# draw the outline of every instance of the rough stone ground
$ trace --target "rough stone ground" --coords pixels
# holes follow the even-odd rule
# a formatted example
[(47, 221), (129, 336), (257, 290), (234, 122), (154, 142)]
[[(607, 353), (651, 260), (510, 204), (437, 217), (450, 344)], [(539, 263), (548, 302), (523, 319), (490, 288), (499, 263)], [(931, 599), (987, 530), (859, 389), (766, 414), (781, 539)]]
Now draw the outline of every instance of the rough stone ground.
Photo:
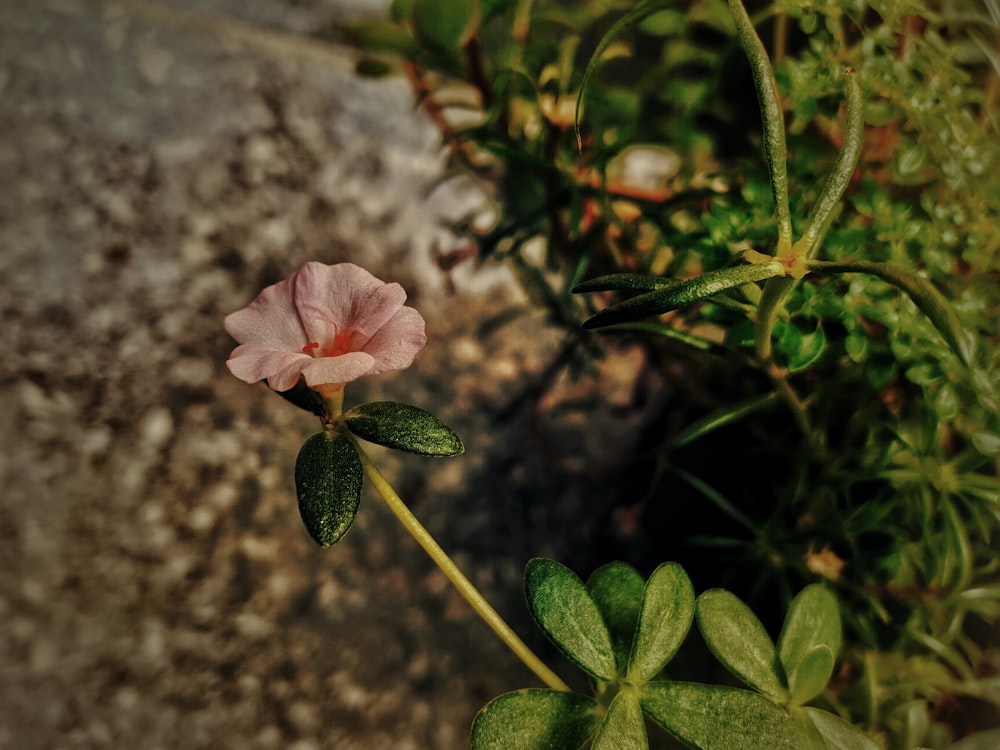
[[(586, 565), (607, 501), (583, 482), (554, 471), (549, 451), (575, 453), (624, 441), (638, 360), (625, 351), (601, 387), (607, 428), (621, 433), (594, 437), (573, 407), (544, 434), (571, 436), (581, 444), (539, 441), (527, 409), (507, 408), (553, 359), (560, 337), (530, 314), (507, 326), (491, 326), (495, 314), (520, 303), (502, 269), (467, 264), (445, 275), (433, 258), (456, 243), (438, 222), (476, 200), (468, 188), (425, 189), (442, 165), (437, 135), (416, 109), (404, 80), (366, 81), (353, 76), (350, 53), (312, 38), (338, 17), (372, 11), (371, 4), (321, 0), (176, 0), (155, 4), (128, 0), (36, 0), (0, 3), (0, 542), (0, 750), (103, 748), (281, 748), (285, 750), (465, 747), (472, 716), (491, 696), (537, 682), (476, 620), (373, 495), (366, 495), (357, 523), (341, 545), (323, 552), (308, 539), (298, 518), (291, 476), (295, 453), (317, 424), (261, 386), (251, 387), (230, 377), (223, 364), (233, 344), (222, 330), (222, 317), (307, 260), (354, 261), (405, 285), (427, 320), (431, 341), (410, 371), (350, 387), (347, 401), (395, 398), (433, 410), (465, 438), (466, 456), (436, 461), (378, 453), (384, 474), (529, 642), (570, 674), (528, 623), (519, 588), (523, 563), (540, 554)], [(586, 383), (564, 391), (567, 405), (593, 396)]]

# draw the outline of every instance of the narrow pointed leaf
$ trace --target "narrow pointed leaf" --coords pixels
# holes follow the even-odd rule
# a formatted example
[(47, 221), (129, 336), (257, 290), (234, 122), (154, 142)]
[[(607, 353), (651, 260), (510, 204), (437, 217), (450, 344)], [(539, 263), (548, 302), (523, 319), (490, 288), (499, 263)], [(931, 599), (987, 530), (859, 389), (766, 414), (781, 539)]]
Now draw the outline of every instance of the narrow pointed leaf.
[(785, 267), (780, 261), (774, 261), (761, 264), (751, 264), (711, 271), (697, 277), (674, 284), (666, 288), (642, 294), (611, 306), (597, 313), (583, 323), (583, 328), (590, 329), (618, 323), (635, 321), (683, 307), (743, 285), (760, 281), (785, 274)]
[(844, 72), (847, 96), (844, 139), (835, 164), (806, 220), (807, 227), (797, 246), (801, 248), (806, 257), (813, 257), (819, 241), (825, 231), (835, 209), (839, 204), (856, 170), (862, 149), (864, 124), (863, 102), (857, 75), (853, 69), (847, 68)]
[(679, 448), (689, 444), (721, 428), (725, 427), (759, 411), (767, 408), (778, 402), (778, 396), (774, 393), (769, 393), (764, 395), (751, 398), (729, 405), (698, 420), (683, 430), (668, 446), (673, 449)]
[(572, 289), (572, 293), (585, 293), (603, 291), (629, 291), (642, 292), (668, 288), (680, 283), (676, 280), (640, 274), (626, 273), (616, 273), (593, 278), (576, 284)]
[(308, 532), (319, 545), (325, 548), (335, 544), (347, 533), (358, 511), (363, 483), (363, 471), (356, 445), (351, 437), (343, 431), (317, 433), (305, 442), (299, 452), (295, 468), (295, 482), (300, 513)]
[(881, 745), (859, 728), (831, 713), (807, 706), (804, 711), (809, 720), (811, 720), (826, 744), (825, 750), (880, 750)]
[(730, 592), (720, 589), (713, 589), (703, 593), (697, 598), (696, 613), (699, 628), (708, 647), (720, 662), (735, 676), (749, 686), (784, 704), (788, 697), (782, 677), (779, 673), (775, 647), (760, 621), (742, 601)]
[(453, 456), (464, 452), (464, 447), (459, 437), (441, 421), (429, 413), (415, 406), (394, 402), (373, 402), (354, 407), (343, 416), (349, 430), (360, 438), (383, 446), (429, 456)]
[(738, 39), (750, 63), (761, 111), (765, 149), (778, 223), (779, 252), (792, 246), (792, 230), (787, 177), (787, 152), (784, 125), (784, 117), (773, 69), (768, 54), (749, 17), (742, 0), (729, 0), (730, 11), (734, 20)]
[(670, 5), (670, 0), (642, 0), (611, 26), (601, 39), (587, 64), (580, 82), (574, 116), (574, 127), (579, 147), (582, 143), (579, 126), (583, 105), (583, 98), (590, 78), (601, 62), (601, 57), (613, 41), (619, 37), (625, 30), (638, 23), (653, 13)]
[(507, 693), (494, 699), (479, 712), (472, 725), (471, 750), (540, 750), (544, 748), (580, 748), (597, 730), (601, 718), (597, 702), (592, 698), (574, 693), (556, 691), (543, 688), (533, 688)]
[(808, 270), (823, 273), (864, 273), (876, 276), (906, 293), (921, 312), (927, 316), (955, 354), (966, 366), (971, 364), (974, 352), (973, 341), (954, 309), (940, 291), (926, 278), (889, 263), (860, 260), (846, 261), (809, 261)]
[(525, 591), (531, 613), (539, 626), (570, 660), (591, 676), (609, 682), (616, 674), (615, 656), (608, 629), (597, 605), (581, 580), (565, 566), (552, 560), (538, 558), (528, 561), (525, 573)]
[(643, 689), (641, 704), (644, 712), (658, 724), (690, 747), (705, 750), (810, 750), (805, 734), (782, 708), (758, 693), (734, 688), (682, 682), (648, 683)]
[(655, 676), (674, 655), (686, 636), (694, 618), (695, 596), (691, 581), (678, 563), (666, 563), (661, 565), (652, 573), (647, 582), (627, 673), (630, 680), (646, 681)]
[(616, 561), (598, 568), (587, 581), (587, 587), (605, 620), (609, 630), (616, 658), (617, 671), (621, 674), (625, 672), (631, 650), (637, 622), (642, 604), (645, 586), (643, 578), (635, 568), (623, 562)]
[(778, 656), (788, 681), (788, 688), (795, 703), (802, 704), (814, 698), (824, 689), (832, 674), (835, 660), (841, 644), (842, 630), (837, 600), (831, 591), (823, 584), (812, 584), (801, 591), (793, 600), (788, 610), (778, 644)]
[(591, 750), (648, 750), (648, 743), (641, 706), (634, 693), (622, 691), (613, 699), (594, 739)]

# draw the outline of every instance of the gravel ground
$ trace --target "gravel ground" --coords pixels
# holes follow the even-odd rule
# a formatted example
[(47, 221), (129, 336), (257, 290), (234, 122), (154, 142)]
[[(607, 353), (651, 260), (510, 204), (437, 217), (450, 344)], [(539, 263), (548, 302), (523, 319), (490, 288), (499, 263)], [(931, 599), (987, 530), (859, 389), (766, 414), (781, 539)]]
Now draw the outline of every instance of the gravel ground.
[[(404, 80), (358, 80), (349, 53), (313, 38), (334, 20), (373, 9), (371, 3), (181, 1), (157, 5), (130, 1), (39, 0), (0, 5), (0, 292), (0, 447), (0, 749), (70, 748), (281, 748), (285, 750), (465, 747), (474, 712), (497, 693), (538, 683), (471, 614), (373, 495), (367, 495), (355, 526), (339, 546), (323, 552), (309, 540), (298, 517), (291, 475), (295, 453), (317, 423), (265, 389), (232, 379), (223, 364), (231, 347), (221, 319), (308, 260), (359, 262), (381, 277), (402, 282), (427, 320), (431, 341), (410, 371), (351, 386), (347, 402), (393, 398), (431, 409), (464, 436), (466, 455), (437, 461), (375, 451), (385, 475), (534, 648), (553, 654), (527, 620), (520, 591), (522, 564), (533, 555), (557, 557), (588, 573), (609, 500), (592, 485), (553, 469), (560, 450), (576, 458), (602, 446), (627, 443), (642, 362), (638, 352), (624, 349), (604, 372), (580, 383), (557, 383), (546, 403), (569, 405), (553, 423), (539, 425), (517, 400), (554, 359), (561, 335), (530, 314), (498, 329), (493, 316), (521, 304), (503, 269), (466, 264), (445, 274), (434, 259), (457, 244), (438, 220), (475, 204), (476, 194), (460, 186), (427, 191), (443, 162), (437, 135), (416, 109)], [(583, 429), (581, 402), (592, 410), (598, 385), (607, 409), (600, 433)]]

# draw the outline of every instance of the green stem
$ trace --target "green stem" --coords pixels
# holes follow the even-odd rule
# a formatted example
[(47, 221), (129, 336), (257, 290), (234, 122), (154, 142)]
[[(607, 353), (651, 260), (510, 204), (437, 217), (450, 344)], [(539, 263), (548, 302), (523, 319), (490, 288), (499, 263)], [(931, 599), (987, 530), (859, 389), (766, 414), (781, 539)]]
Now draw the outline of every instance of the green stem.
[(796, 280), (786, 277), (769, 278), (763, 288), (761, 299), (758, 305), (755, 322), (755, 345), (757, 358), (762, 362), (771, 362), (773, 357), (772, 346), (772, 339), (773, 329), (779, 311), (786, 296), (791, 290)]
[(774, 385), (777, 392), (786, 403), (815, 456), (824, 461), (828, 460), (824, 444), (813, 431), (806, 406), (788, 381), (786, 373), (774, 360), (772, 342), (774, 325), (785, 298), (798, 280), (788, 277), (770, 278), (764, 286), (755, 321), (755, 348), (757, 359)]
[(357, 445), (365, 475), (398, 519), (480, 617), (508, 647), (541, 681), (554, 690), (570, 692), (571, 688), (530, 650), (469, 580), (409, 509), (375, 466), (362, 447)]

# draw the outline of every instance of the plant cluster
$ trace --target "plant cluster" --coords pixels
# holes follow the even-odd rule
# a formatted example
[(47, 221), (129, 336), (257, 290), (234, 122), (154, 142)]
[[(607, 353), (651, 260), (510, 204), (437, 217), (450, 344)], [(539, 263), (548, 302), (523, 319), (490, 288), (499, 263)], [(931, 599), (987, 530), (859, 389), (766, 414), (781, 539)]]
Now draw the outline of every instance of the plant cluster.
[[(659, 414), (648, 414), (646, 461), (633, 461), (630, 472), (648, 471), (652, 489), (643, 502), (650, 537), (669, 536), (656, 522), (657, 483), (683, 486), (714, 514), (708, 529), (672, 529), (670, 556), (682, 562), (658, 568), (647, 581), (622, 563), (599, 569), (586, 586), (554, 561), (532, 561), (526, 572), (526, 595), (537, 623), (594, 684), (594, 697), (574, 694), (497, 622), (495, 629), (550, 687), (500, 696), (476, 718), (474, 747), (508, 747), (513, 726), (523, 729), (518, 747), (643, 747), (644, 714), (691, 747), (875, 747), (859, 726), (891, 748), (942, 747), (967, 730), (948, 708), (972, 700), (1000, 706), (1000, 653), (991, 639), (1000, 614), (1000, 479), (1000, 328), (1000, 45), (1000, 12), (991, 0), (913, 4), (902, 0), (779, 2), (752, 18), (740, 0), (576, 0), (394, 0), (389, 19), (349, 30), (365, 53), (358, 70), (377, 75), (401, 65), (449, 149), (450, 175), (472, 177), (482, 187), (483, 209), (457, 220), (453, 231), (469, 240), (469, 256), (510, 264), (530, 299), (566, 334), (557, 366), (578, 367), (615, 352), (610, 335), (632, 337), (648, 350), (650, 365), (672, 374), (681, 426), (664, 430)], [(296, 478), (304, 519), (319, 543), (334, 543), (356, 514), (363, 473), (394, 498), (354, 438), (437, 456), (461, 450), (450, 430), (414, 406), (372, 403), (341, 414), (342, 391), (311, 380), (298, 345), (284, 381), (305, 374), (291, 398), (324, 418), (326, 429), (303, 447)], [(661, 675), (694, 619), (713, 655), (752, 691), (667, 680)], [(706, 592), (696, 599), (686, 572), (694, 567), (740, 593)], [(726, 481), (698, 472), (695, 452), (731, 469)], [(775, 628), (787, 608), (777, 650), (742, 598)], [(337, 328), (326, 356), (341, 357), (355, 345)], [(803, 706), (814, 698), (833, 713)]]
[[(399, 54), (422, 103), (440, 127), (456, 172), (478, 178), (497, 219), (485, 230), (475, 215), (456, 224), (482, 258), (501, 258), (513, 265), (530, 297), (566, 330), (581, 358), (603, 355), (576, 327), (641, 336), (653, 359), (713, 387), (697, 408), (671, 402), (689, 417), (679, 431), (653, 436), (659, 466), (711, 504), (732, 531), (699, 534), (697, 542), (724, 554), (725, 564), (787, 593), (823, 576), (835, 587), (845, 619), (848, 664), (833, 690), (842, 712), (903, 748), (933, 736), (934, 711), (960, 695), (996, 702), (998, 658), (987, 636), (1000, 611), (995, 535), (1000, 520), (998, 354), (1000, 172), (998, 89), (997, 8), (989, 2), (779, 2), (750, 20), (741, 2), (591, 2), (396, 0), (390, 22), (354, 28), (370, 72)], [(685, 450), (726, 451), (732, 432), (754, 436), (754, 462), (768, 477), (719, 488), (684, 467)], [(774, 607), (747, 588), (751, 604)], [(756, 139), (756, 103), (764, 138)], [(759, 169), (762, 144), (769, 170)]]

